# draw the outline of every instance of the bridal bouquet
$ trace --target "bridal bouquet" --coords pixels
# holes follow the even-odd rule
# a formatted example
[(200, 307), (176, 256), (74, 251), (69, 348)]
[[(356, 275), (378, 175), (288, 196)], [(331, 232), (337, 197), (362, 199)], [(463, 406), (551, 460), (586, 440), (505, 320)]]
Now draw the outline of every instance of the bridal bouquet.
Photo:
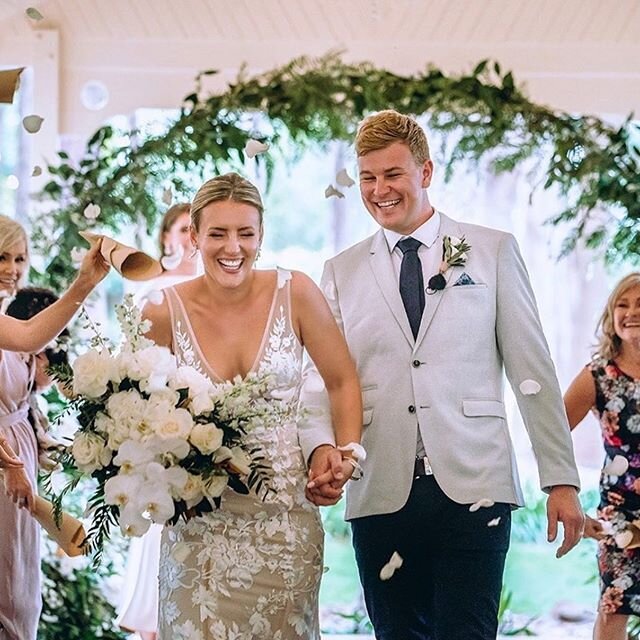
[(82, 476), (91, 475), (98, 483), (88, 502), (94, 520), (85, 543), (88, 551), (100, 551), (112, 525), (118, 524), (126, 536), (142, 536), (153, 522), (164, 524), (204, 513), (220, 506), (221, 495), (226, 488), (245, 494), (252, 490), (263, 496), (269, 491), (267, 470), (259, 449), (246, 445), (245, 436), (258, 426), (284, 418), (291, 407), (268, 395), (268, 377), (255, 375), (216, 385), (192, 367), (178, 365), (174, 356), (167, 348), (157, 346), (143, 335), (149, 328), (130, 298), (116, 308), (124, 337), (123, 344), (116, 354), (101, 340), (94, 340), (92, 349), (77, 358), (69, 370), (56, 372), (58, 379), (73, 391), (72, 409), (76, 411), (80, 427), (61, 461), (79, 472), (54, 501), (59, 509), (63, 495), (74, 487)]

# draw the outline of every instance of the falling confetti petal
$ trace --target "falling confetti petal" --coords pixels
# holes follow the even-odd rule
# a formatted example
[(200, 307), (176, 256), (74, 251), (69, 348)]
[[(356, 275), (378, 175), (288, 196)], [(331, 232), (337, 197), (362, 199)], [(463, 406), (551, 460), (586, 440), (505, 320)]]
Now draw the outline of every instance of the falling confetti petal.
[(43, 15), (35, 8), (33, 7), (29, 7), (25, 10), (25, 14), (31, 19), (35, 21), (40, 21), (44, 19)]
[(612, 522), (608, 521), (601, 520), (597, 521), (601, 524), (602, 528), (602, 532), (606, 535), (612, 535), (613, 533), (613, 526)]
[(38, 165), (37, 165), (33, 168), (31, 176), (33, 177), (37, 177), (41, 175), (42, 173), (42, 168)]
[(490, 520), (487, 524), (488, 527), (494, 527), (498, 525), (500, 523), (501, 517), (497, 517), (497, 518)]
[(348, 174), (345, 168), (341, 169), (336, 176), (336, 181), (339, 186), (347, 187), (348, 188), (354, 185), (355, 182)]
[(524, 395), (534, 395), (538, 394), (541, 389), (541, 385), (536, 381), (531, 379), (527, 379), (522, 382), (519, 386), (520, 392)]
[(329, 185), (325, 190), (324, 194), (325, 198), (329, 198), (333, 196), (337, 196), (339, 198), (343, 198), (345, 197), (343, 193), (333, 187), (333, 185)]
[(329, 282), (323, 287), (323, 292), (328, 301), (335, 301), (337, 297), (337, 291), (334, 282)]
[(154, 305), (158, 305), (162, 303), (164, 299), (164, 296), (161, 290), (156, 289), (152, 290), (145, 296), (148, 302)]
[(389, 560), (382, 568), (379, 575), (381, 580), (385, 581), (390, 579), (393, 575), (397, 569), (401, 567), (403, 563), (402, 557), (396, 552), (394, 552)]
[(257, 155), (261, 153), (265, 152), (269, 149), (269, 145), (254, 139), (251, 139), (246, 142), (244, 149), (244, 152), (247, 157), (252, 158)]
[(77, 266), (81, 263), (83, 259), (87, 252), (87, 249), (78, 247), (74, 247), (70, 252), (70, 256), (73, 264)]
[(85, 208), (83, 214), (85, 218), (92, 221), (97, 219), (100, 214), (101, 210), (99, 206), (93, 203), (89, 203)]
[(475, 512), (482, 508), (486, 508), (490, 507), (494, 505), (494, 501), (487, 498), (483, 498), (473, 504), (469, 508), (469, 512)]
[(607, 475), (619, 476), (624, 474), (627, 470), (629, 466), (629, 462), (625, 457), (620, 455), (616, 455), (603, 469), (603, 473)]
[(632, 541), (633, 537), (633, 532), (629, 530), (625, 530), (615, 535), (614, 539), (616, 544), (619, 548), (625, 548), (629, 546)]
[(33, 114), (27, 116), (23, 118), (23, 125), (25, 129), (28, 133), (37, 133), (40, 129), (44, 119), (37, 115)]
[(168, 187), (163, 190), (162, 198), (162, 202), (167, 206), (171, 205), (173, 198), (173, 192), (171, 187)]
[(184, 254), (184, 249), (180, 246), (176, 252), (172, 254), (163, 256), (161, 260), (161, 264), (164, 269), (169, 271), (177, 268), (180, 264), (183, 258)]

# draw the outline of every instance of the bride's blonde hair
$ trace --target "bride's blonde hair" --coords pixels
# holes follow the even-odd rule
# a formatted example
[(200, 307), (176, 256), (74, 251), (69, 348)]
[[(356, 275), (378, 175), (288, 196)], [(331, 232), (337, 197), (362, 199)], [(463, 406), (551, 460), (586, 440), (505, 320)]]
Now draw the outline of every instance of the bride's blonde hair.
[[(27, 267), (29, 258), (29, 248), (28, 237), (24, 228), (19, 223), (5, 215), (0, 214), (0, 255), (14, 247), (18, 242), (23, 241), (26, 249)], [(28, 268), (25, 268), (22, 276), (18, 285), (24, 286), (28, 273)]]
[(262, 228), (264, 206), (258, 189), (248, 180), (236, 173), (232, 172), (211, 179), (204, 183), (198, 190), (191, 204), (190, 214), (192, 227), (197, 231), (199, 227), (201, 212), (209, 204), (220, 201), (231, 201), (251, 205), (258, 210), (260, 222)]

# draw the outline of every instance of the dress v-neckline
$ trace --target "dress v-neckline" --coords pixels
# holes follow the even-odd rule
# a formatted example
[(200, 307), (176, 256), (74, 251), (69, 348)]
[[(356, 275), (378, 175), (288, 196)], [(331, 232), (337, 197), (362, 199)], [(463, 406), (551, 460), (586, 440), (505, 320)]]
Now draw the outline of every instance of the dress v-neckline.
[[(217, 373), (205, 357), (182, 299), (179, 293), (174, 286), (173, 290), (188, 328), (190, 339), (196, 351), (201, 362), (206, 369), (210, 377), (213, 380), (220, 383), (229, 382), (229, 380), (222, 377)], [(243, 375), (239, 374), (244, 381), (251, 373), (256, 371), (262, 357), (274, 315), (279, 288), (279, 279), (276, 275), (276, 282), (268, 316), (257, 353), (249, 370)]]

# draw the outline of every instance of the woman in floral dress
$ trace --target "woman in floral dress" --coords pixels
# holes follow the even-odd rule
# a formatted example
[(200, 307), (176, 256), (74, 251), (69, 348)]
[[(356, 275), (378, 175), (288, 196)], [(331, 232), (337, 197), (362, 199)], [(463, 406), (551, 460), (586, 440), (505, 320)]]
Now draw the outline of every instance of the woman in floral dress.
[[(254, 268), (263, 235), (261, 198), (255, 186), (236, 174), (229, 174), (207, 181), (196, 194), (191, 209), (191, 239), (203, 259), (204, 275), (166, 290), (162, 304), (148, 304), (143, 313), (153, 322), (149, 336), (175, 353), (180, 363), (192, 366), (217, 383), (254, 373), (270, 375), (269, 395), (297, 406), (301, 377), (303, 347), (313, 359), (328, 390), (338, 446), (343, 446), (345, 459), (341, 472), (348, 476), (353, 469), (353, 453), (359, 444), (362, 418), (361, 393), (355, 368), (342, 336), (320, 291), (305, 274), (281, 270), (258, 270)], [(288, 420), (276, 420), (252, 430), (247, 437), (248, 444), (260, 450), (270, 471), (270, 492), (267, 496), (241, 495), (226, 488), (219, 509), (164, 529), (160, 565), (159, 637), (163, 640), (319, 640), (318, 593), (322, 567), (323, 534), (318, 509), (304, 497), (308, 476), (298, 441), (296, 414)]]
[(600, 501), (597, 520), (587, 517), (585, 536), (598, 540), (598, 560), (601, 589), (601, 595), (594, 633), (594, 640), (625, 640), (627, 621), (630, 614), (640, 615), (640, 546), (636, 546), (640, 541), (640, 273), (632, 273), (621, 280), (611, 293), (599, 324), (599, 345), (592, 361), (580, 372), (567, 391), (565, 401), (569, 423), (573, 430), (591, 409), (600, 421), (606, 457), (600, 481)]

